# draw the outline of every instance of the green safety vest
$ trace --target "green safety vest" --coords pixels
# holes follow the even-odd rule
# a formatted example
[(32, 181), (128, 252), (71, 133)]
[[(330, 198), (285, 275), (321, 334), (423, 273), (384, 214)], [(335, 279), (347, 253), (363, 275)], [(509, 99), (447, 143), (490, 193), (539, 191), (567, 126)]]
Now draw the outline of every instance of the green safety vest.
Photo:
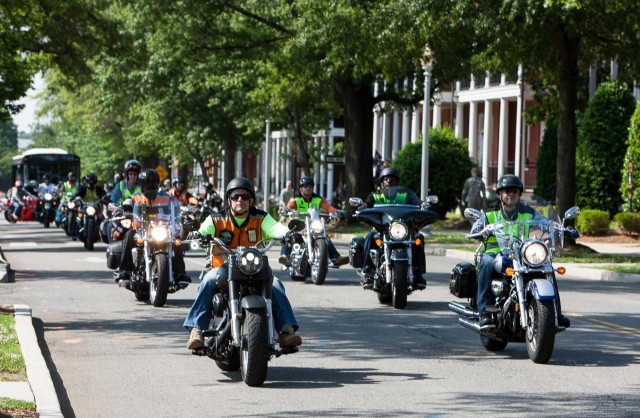
[(119, 183), (120, 193), (121, 191), (121, 196), (120, 200), (123, 201), (129, 198), (133, 195), (136, 194), (141, 193), (141, 191), (140, 187), (136, 184), (133, 189), (134, 190), (130, 190), (128, 186), (125, 186), (129, 183), (125, 180), (124, 180)]
[(84, 201), (89, 202), (95, 202), (99, 200), (99, 197), (96, 190), (92, 189), (86, 188), (85, 194)]
[(73, 193), (71, 194), (76, 195), (78, 191), (78, 185), (76, 184), (75, 186), (71, 186), (68, 181), (64, 183), (63, 184), (63, 192), (61, 198), (61, 203), (62, 203), (67, 201), (71, 199), (66, 195), (69, 193)]
[[(513, 222), (518, 221), (524, 221), (531, 220), (535, 214), (535, 210), (531, 207), (520, 204), (519, 203), (516, 209), (517, 213), (516, 219), (512, 220)], [(485, 253), (499, 253), (500, 250), (497, 239), (493, 234), (485, 241)], [(501, 209), (494, 208), (485, 212), (488, 224), (493, 224), (498, 222), (498, 215), (501, 214)], [(526, 226), (524, 233), (527, 237), (529, 232), (529, 226)]]
[(312, 207), (319, 209), (322, 201), (322, 197), (318, 196), (312, 196), (311, 202), (306, 202), (303, 197), (297, 197), (294, 199), (296, 203), (296, 210), (301, 213), (306, 213)]

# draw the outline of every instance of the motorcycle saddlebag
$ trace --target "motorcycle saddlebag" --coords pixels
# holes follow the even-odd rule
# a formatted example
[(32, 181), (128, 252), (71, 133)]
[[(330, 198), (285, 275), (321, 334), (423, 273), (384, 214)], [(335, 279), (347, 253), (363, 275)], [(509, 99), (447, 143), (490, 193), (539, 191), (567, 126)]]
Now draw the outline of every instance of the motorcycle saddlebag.
[(117, 269), (120, 265), (122, 254), (122, 247), (124, 241), (120, 240), (121, 241), (115, 241), (108, 245), (106, 256), (107, 258), (107, 267), (113, 270)]
[(350, 254), (349, 252), (350, 260), (350, 265), (355, 268), (361, 268), (363, 265), (364, 240), (364, 237), (355, 236), (357, 237), (352, 238), (350, 245)]
[(477, 278), (475, 266), (473, 264), (465, 262), (460, 262), (454, 267), (452, 271), (449, 285), (450, 293), (459, 298), (472, 298), (476, 296), (477, 290)]

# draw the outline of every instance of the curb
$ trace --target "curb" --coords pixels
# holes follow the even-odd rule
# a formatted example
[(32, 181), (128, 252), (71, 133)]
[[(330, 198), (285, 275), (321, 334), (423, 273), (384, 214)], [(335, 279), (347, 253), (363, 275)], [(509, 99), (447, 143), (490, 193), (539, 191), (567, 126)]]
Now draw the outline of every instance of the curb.
[[(628, 283), (640, 283), (640, 275), (620, 273), (592, 268), (586, 268), (574, 263), (563, 263), (562, 265), (567, 268), (566, 278), (583, 279), (601, 281), (610, 281)], [(473, 263), (474, 256), (474, 252), (436, 247), (427, 250), (427, 254), (439, 256), (443, 256), (460, 259)]]
[(26, 367), (28, 380), (35, 399), (36, 406), (36, 410), (40, 418), (47, 418), (52, 417), (63, 418), (60, 405), (54, 385), (47, 365), (40, 349), (32, 321), (32, 310), (28, 305), (14, 304), (15, 318), (15, 327)]

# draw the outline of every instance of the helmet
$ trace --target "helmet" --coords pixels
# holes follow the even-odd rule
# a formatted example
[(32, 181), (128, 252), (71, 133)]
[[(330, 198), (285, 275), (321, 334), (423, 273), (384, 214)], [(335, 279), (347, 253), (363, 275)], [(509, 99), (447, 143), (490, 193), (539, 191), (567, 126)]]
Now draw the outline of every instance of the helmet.
[(380, 176), (379, 174), (379, 179), (381, 179), (385, 177), (395, 177), (399, 183), (400, 178), (400, 174), (399, 173), (396, 169), (389, 167), (387, 167), (381, 171)]
[(509, 187), (514, 187), (518, 189), (522, 192), (524, 188), (522, 183), (519, 177), (513, 174), (506, 174), (498, 180), (497, 187), (496, 185), (496, 190), (498, 193), (502, 190)]
[(231, 180), (228, 184), (226, 188), (225, 195), (225, 199), (228, 199), (230, 191), (236, 189), (243, 189), (249, 192), (252, 198), (255, 200), (255, 191), (253, 185), (249, 179), (242, 177), (238, 177)]
[(205, 191), (209, 192), (213, 190), (213, 188), (214, 188), (212, 184), (207, 182), (203, 185), (205, 189)]
[(175, 177), (172, 183), (174, 187), (179, 183), (182, 183), (186, 185), (187, 183), (186, 179), (182, 176), (179, 176)]
[(88, 173), (85, 178), (85, 182), (87, 185), (89, 189), (93, 189), (96, 185), (98, 181), (98, 178), (96, 174), (94, 173)]
[(23, 182), (20, 180), (16, 180), (14, 185), (16, 188), (20, 188), (23, 187)]
[(314, 186), (315, 184), (313, 178), (306, 176), (305, 176), (301, 178), (299, 182), (299, 187), (308, 186)]
[(157, 191), (159, 184), (160, 179), (158, 173), (153, 169), (145, 169), (139, 174), (138, 181), (140, 188), (143, 193), (150, 191)]
[(114, 184), (119, 183), (122, 179), (122, 177), (120, 173), (116, 173), (114, 176)]
[(76, 176), (75, 173), (71, 172), (69, 172), (67, 176), (67, 179), (70, 180), (76, 180)]
[(43, 174), (42, 177), (43, 182), (45, 180), (50, 180), (50, 176), (47, 174)]
[(141, 169), (141, 165), (139, 161), (137, 160), (130, 160), (125, 163), (124, 168), (126, 174), (127, 172), (132, 171), (140, 173)]

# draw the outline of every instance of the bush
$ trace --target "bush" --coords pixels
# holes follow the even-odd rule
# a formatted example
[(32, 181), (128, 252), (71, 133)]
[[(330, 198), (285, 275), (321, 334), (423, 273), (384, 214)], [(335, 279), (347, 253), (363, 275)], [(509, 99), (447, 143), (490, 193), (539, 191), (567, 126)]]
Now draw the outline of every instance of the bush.
[(640, 101), (636, 106), (635, 111), (631, 119), (628, 134), (628, 146), (625, 159), (621, 164), (623, 166), (621, 172), (622, 179), (619, 191), (625, 201), (626, 201), (622, 208), (626, 211), (629, 211), (633, 208), (640, 208), (640, 188), (638, 185), (638, 175), (634, 173), (634, 183), (636, 183), (633, 190), (632, 201), (632, 208), (629, 207), (628, 194), (628, 167), (627, 165), (633, 155), (634, 161), (634, 165), (638, 167), (638, 161), (640, 161)]
[(623, 213), (619, 213), (615, 215), (614, 219), (625, 234), (640, 234), (640, 214), (628, 212)]
[(580, 122), (577, 139), (576, 158), (576, 204), (583, 207), (605, 210), (611, 215), (616, 213), (623, 202), (622, 197), (619, 191), (621, 182), (621, 166), (624, 162), (624, 158), (627, 146), (628, 129), (635, 105), (634, 97), (626, 86), (617, 82), (606, 82), (601, 84), (589, 104)]
[[(430, 129), (429, 146), (429, 194), (434, 194), (438, 196), (440, 202), (432, 209), (438, 213), (441, 219), (445, 219), (447, 211), (452, 211), (456, 209), (462, 190), (464, 182), (469, 175), (470, 170), (474, 163), (469, 157), (466, 142), (456, 137), (452, 129), (446, 127)], [(401, 176), (401, 185), (415, 191), (420, 195), (421, 183), (421, 175), (422, 141), (420, 140), (404, 147), (398, 154), (392, 165), (398, 170)]]
[(609, 229), (610, 219), (609, 214), (607, 211), (592, 209), (583, 209), (581, 212), (576, 221), (576, 227), (579, 232), (585, 235), (604, 235)]

